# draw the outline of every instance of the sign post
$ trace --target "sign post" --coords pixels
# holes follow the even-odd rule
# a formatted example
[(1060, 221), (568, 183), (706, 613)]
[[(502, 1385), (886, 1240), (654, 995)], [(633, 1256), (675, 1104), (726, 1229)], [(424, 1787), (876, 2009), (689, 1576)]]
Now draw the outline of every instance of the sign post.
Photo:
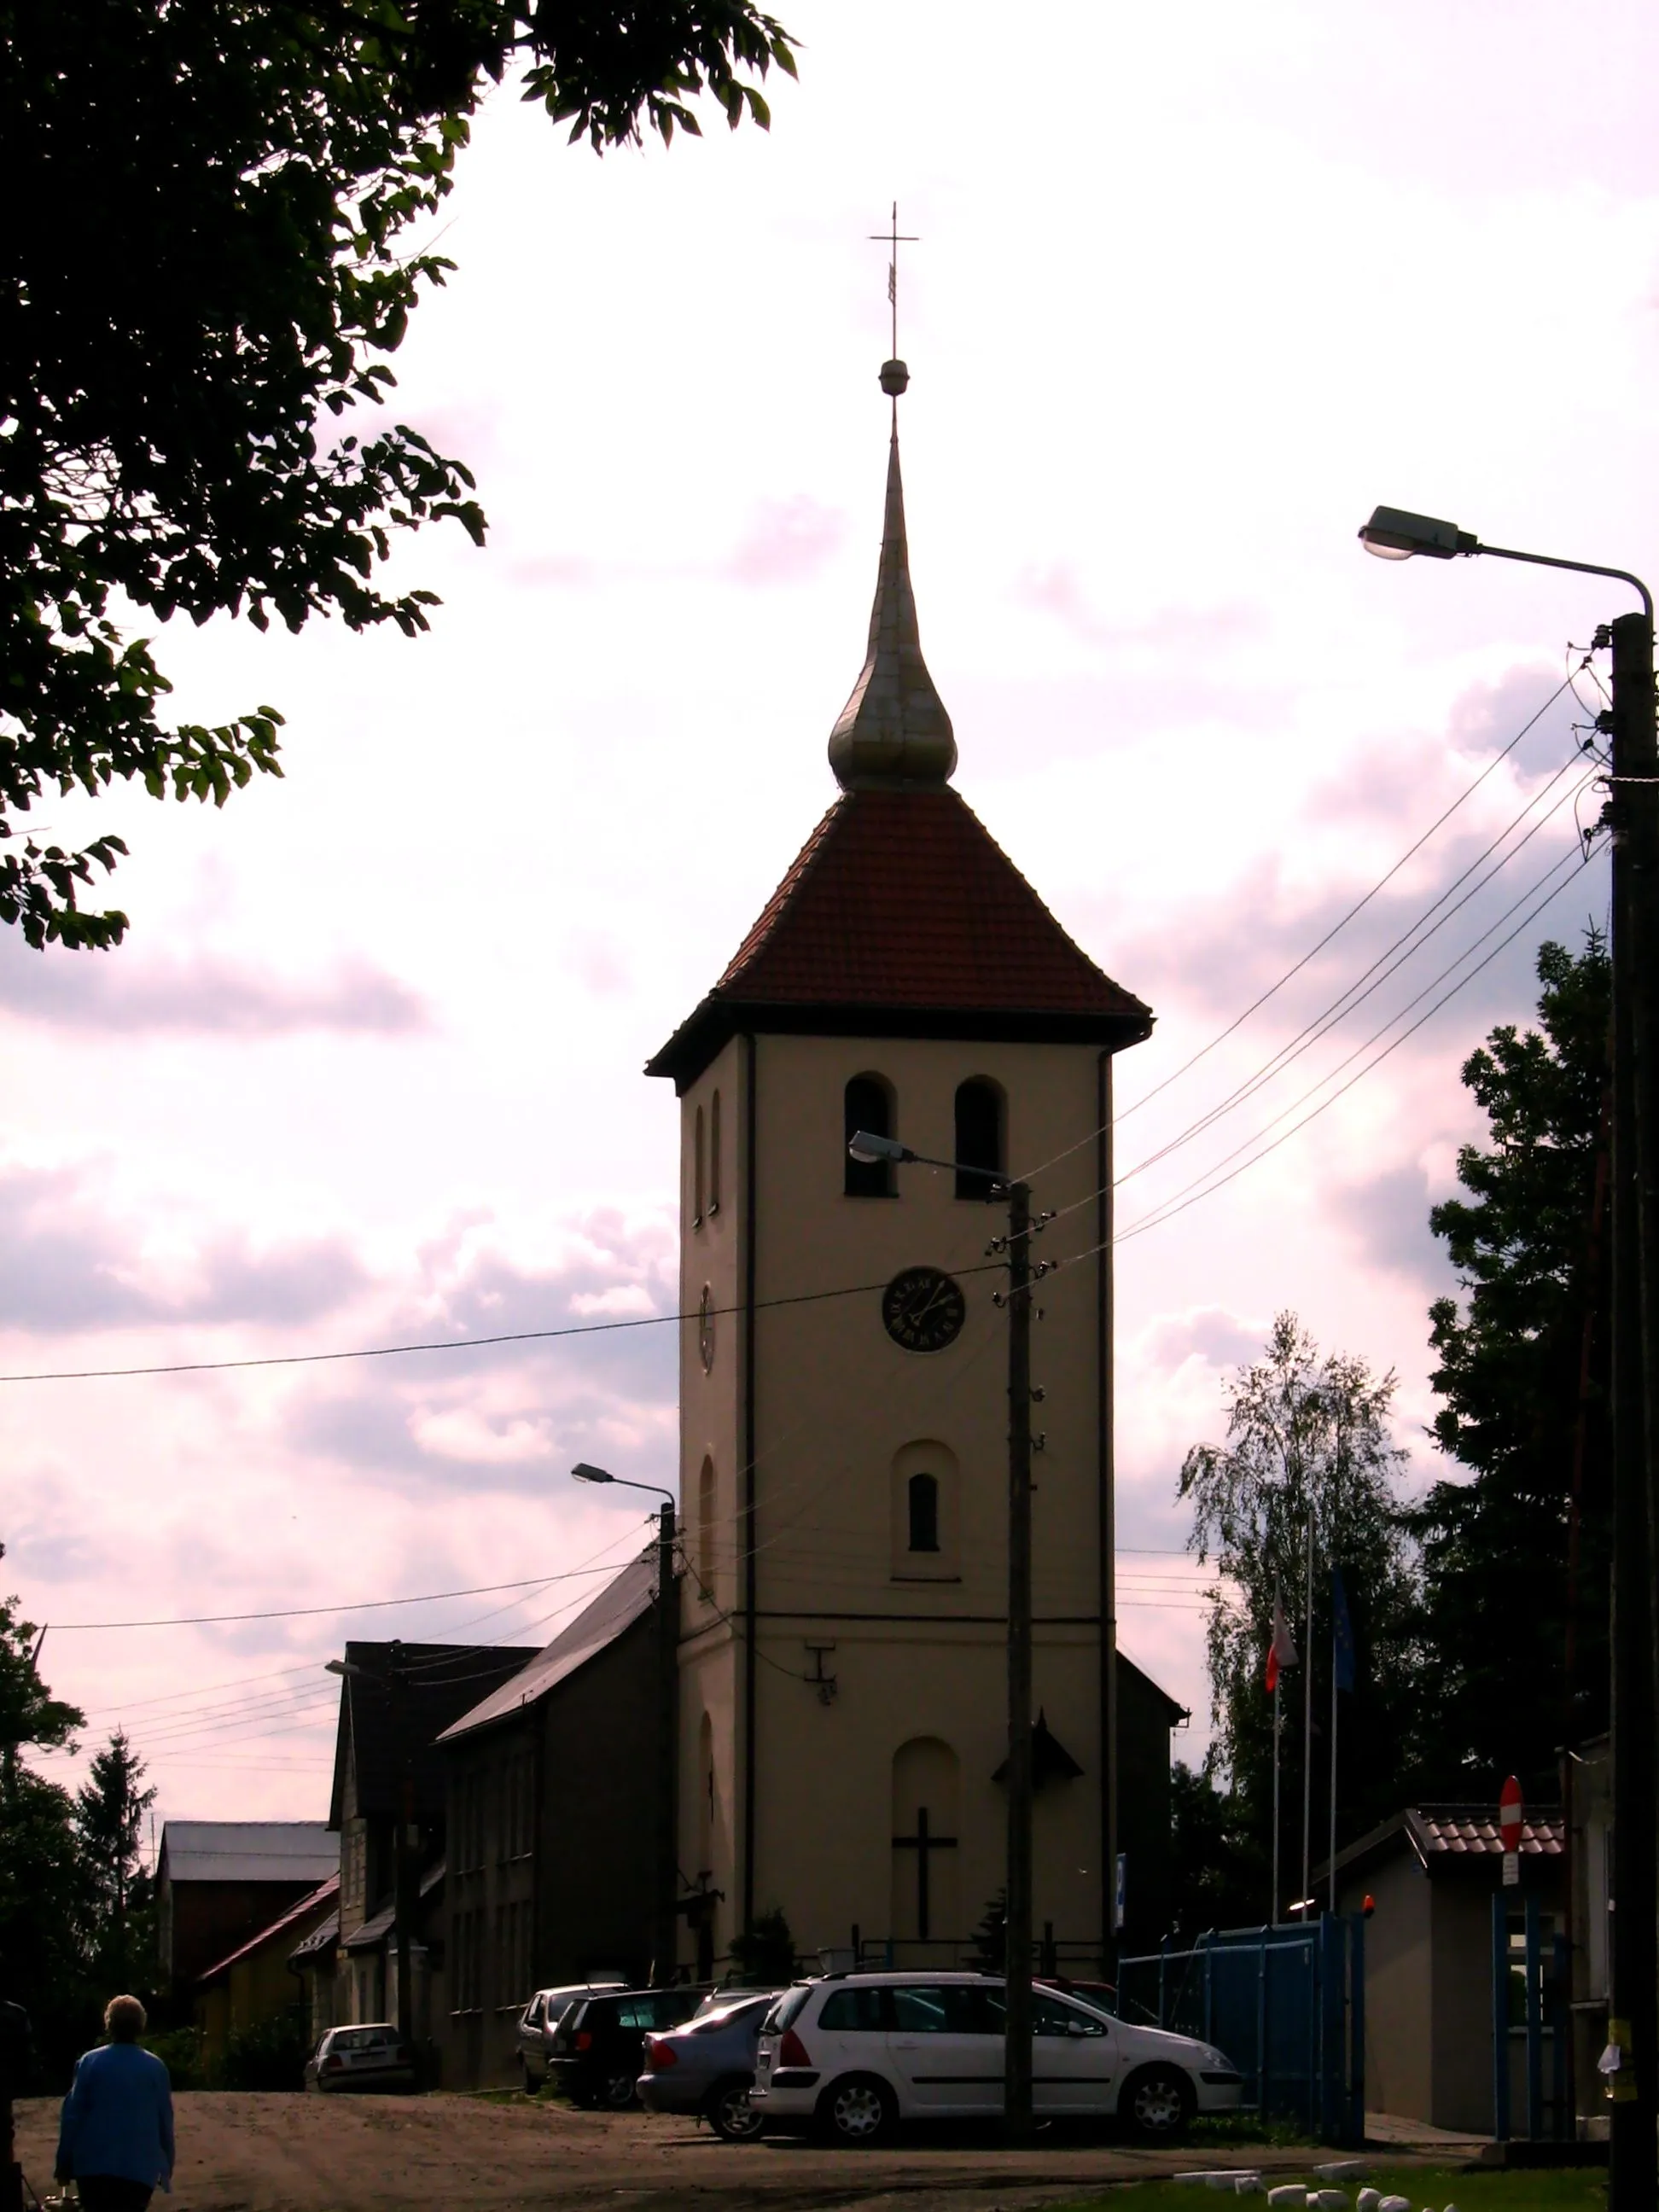
[(1517, 1778), (1512, 1775), (1504, 1784), (1499, 1798), (1498, 1823), (1503, 1850), (1502, 1884), (1505, 1889), (1520, 1886), (1520, 1851), (1523, 1808), (1522, 1793)]

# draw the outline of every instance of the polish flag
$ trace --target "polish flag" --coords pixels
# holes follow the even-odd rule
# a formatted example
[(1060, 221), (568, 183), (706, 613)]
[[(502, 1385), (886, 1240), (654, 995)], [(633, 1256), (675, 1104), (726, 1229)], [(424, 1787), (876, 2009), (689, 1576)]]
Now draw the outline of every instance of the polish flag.
[(1289, 1624), (1285, 1616), (1280, 1598), (1276, 1591), (1274, 1602), (1273, 1634), (1267, 1660), (1265, 1682), (1267, 1693), (1271, 1695), (1276, 1691), (1281, 1669), (1298, 1664), (1298, 1658)]

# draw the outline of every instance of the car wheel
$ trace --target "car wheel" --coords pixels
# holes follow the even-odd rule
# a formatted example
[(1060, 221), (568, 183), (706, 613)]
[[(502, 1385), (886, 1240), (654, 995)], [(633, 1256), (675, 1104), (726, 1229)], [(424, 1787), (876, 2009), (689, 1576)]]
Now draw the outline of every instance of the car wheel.
[(896, 2127), (897, 2112), (895, 2099), (884, 2083), (870, 2075), (848, 2075), (831, 2084), (820, 2099), (817, 2112), (821, 2125), (831, 2141), (848, 2147), (868, 2148), (889, 2139)]
[(727, 2142), (753, 2141), (762, 2134), (764, 2124), (762, 2114), (749, 2103), (750, 2081), (741, 2077), (734, 2077), (716, 2085), (705, 2102), (704, 2113), (713, 2130)]
[(1119, 2113), (1139, 2139), (1150, 2142), (1172, 2141), (1184, 2132), (1191, 2118), (1194, 2103), (1194, 2093), (1184, 2075), (1173, 2066), (1160, 2064), (1147, 2067), (1133, 2075), (1125, 2085), (1119, 2100)]
[(599, 2100), (607, 2109), (616, 2111), (625, 2110), (635, 2102), (636, 2075), (632, 2072), (616, 2070), (606, 2074), (601, 2084)]
[(521, 2085), (526, 2094), (534, 2096), (541, 2085), (532, 2071), (530, 2061), (526, 2056), (520, 2054)]

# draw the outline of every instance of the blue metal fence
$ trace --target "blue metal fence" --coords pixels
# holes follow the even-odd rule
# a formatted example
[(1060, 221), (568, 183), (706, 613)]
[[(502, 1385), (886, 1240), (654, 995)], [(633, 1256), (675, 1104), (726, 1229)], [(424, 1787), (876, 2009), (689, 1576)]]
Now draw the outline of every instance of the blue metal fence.
[(1206, 1933), (1188, 1948), (1175, 1949), (1168, 1941), (1158, 1953), (1119, 1961), (1119, 2014), (1212, 2042), (1226, 2052), (1246, 2078), (1243, 2100), (1268, 2118), (1287, 2118), (1328, 2143), (1357, 2147), (1364, 2139), (1364, 1919), (1330, 1914), (1304, 1923)]

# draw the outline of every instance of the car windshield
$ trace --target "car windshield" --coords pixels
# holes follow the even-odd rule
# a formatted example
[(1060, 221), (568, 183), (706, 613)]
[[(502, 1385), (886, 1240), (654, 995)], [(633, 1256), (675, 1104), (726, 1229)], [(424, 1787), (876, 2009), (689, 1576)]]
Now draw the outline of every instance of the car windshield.
[(396, 2029), (388, 2027), (366, 2027), (335, 2031), (330, 2047), (335, 2051), (362, 2051), (380, 2048), (396, 2042)]
[(780, 1998), (767, 2015), (763, 2026), (766, 2033), (779, 2033), (789, 2027), (799, 2015), (811, 1993), (811, 1985), (804, 1984), (793, 1987)]
[(728, 2002), (698, 2014), (692, 2032), (700, 2034), (712, 2033), (733, 2026), (754, 2021), (769, 2010), (773, 2002), (771, 1994), (749, 1998), (734, 2002)]

